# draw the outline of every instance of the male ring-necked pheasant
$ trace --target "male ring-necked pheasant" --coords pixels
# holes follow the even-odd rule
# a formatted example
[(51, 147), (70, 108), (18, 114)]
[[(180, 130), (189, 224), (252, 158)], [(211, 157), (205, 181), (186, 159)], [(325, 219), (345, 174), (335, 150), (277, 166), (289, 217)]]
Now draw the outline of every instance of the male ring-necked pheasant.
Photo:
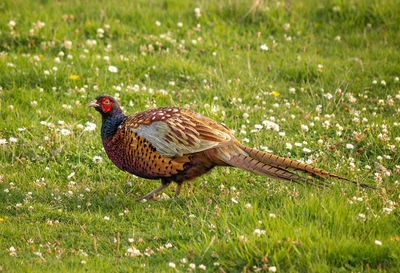
[[(127, 116), (122, 111), (118, 103), (112, 96), (101, 95), (87, 105), (95, 108), (102, 116), (102, 122), (101, 135), (104, 148), (108, 156), (115, 165), (122, 170), (147, 179), (161, 179), (162, 185), (153, 191), (138, 199), (138, 201), (151, 199), (173, 181), (177, 183), (175, 195), (179, 195), (182, 183), (195, 178), (209, 171), (216, 166), (231, 166), (240, 168), (262, 176), (299, 183), (300, 182), (326, 187), (325, 178), (334, 178), (348, 181), (363, 187), (370, 186), (353, 181), (303, 163), (260, 151), (243, 145), (234, 137), (230, 129), (212, 119), (186, 109), (175, 107), (165, 107), (146, 111)], [(305, 173), (309, 177), (304, 177), (291, 171)]]

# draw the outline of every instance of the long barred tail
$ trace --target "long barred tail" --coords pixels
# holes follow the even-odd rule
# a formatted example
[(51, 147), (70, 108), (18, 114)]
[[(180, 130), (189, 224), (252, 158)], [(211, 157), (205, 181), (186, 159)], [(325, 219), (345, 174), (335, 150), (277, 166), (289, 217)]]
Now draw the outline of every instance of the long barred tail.
[[(326, 178), (333, 178), (350, 182), (364, 188), (375, 188), (368, 185), (339, 176), (303, 163), (274, 155), (270, 153), (266, 153), (240, 144), (236, 147), (245, 152), (234, 155), (232, 155), (227, 163), (233, 166), (247, 170), (256, 174), (273, 178), (295, 182), (307, 182), (305, 183), (321, 186), (328, 186), (328, 184), (324, 182)], [(305, 173), (313, 178), (306, 178), (290, 171), (300, 172)]]

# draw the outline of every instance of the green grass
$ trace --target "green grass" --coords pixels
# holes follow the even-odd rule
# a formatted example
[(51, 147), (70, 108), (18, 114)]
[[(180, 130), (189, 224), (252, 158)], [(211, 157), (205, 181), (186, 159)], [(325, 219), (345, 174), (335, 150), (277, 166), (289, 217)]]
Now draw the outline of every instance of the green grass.
[[(400, 171), (400, 81), (400, 1), (387, 0), (355, 1), (243, 1), (235, 0), (191, 2), (181, 1), (38, 1), (4, 0), (0, 4), (0, 141), (9, 142), (0, 146), (0, 271), (35, 272), (97, 271), (102, 272), (187, 272), (192, 262), (200, 273), (202, 263), (208, 272), (251, 272), (276, 267), (277, 272), (398, 272), (400, 265), (399, 177)], [(105, 156), (100, 139), (100, 115), (85, 105), (99, 94), (117, 95), (126, 113), (133, 113), (150, 108), (171, 105), (190, 108), (213, 118), (236, 130), (236, 137), (248, 145), (262, 149), (266, 147), (279, 155), (310, 162), (318, 167), (377, 187), (377, 191), (363, 190), (345, 182), (333, 181), (331, 189), (320, 189), (265, 179), (240, 170), (219, 168), (186, 186), (180, 199), (171, 198), (139, 204), (134, 200), (158, 186), (160, 181), (150, 181), (127, 175), (116, 168)], [(279, 124), (281, 133), (265, 129), (252, 131), (266, 119)], [(132, 245), (143, 254), (132, 258), (126, 255)], [(95, 131), (84, 131), (86, 122), (96, 123)], [(109, 64), (118, 67), (118, 73), (108, 72)], [(94, 156), (101, 156), (104, 160), (98, 164), (92, 161)], [(195, 8), (201, 8), (201, 17), (195, 17)], [(72, 135), (64, 136), (61, 129), (69, 129)], [(105, 30), (102, 38), (98, 34), (98, 28)], [(86, 40), (95, 40), (97, 44), (90, 46)], [(168, 266), (170, 262), (176, 263), (176, 270)], [(36, 27), (39, 20), (45, 24), (42, 28)], [(173, 193), (168, 189), (164, 193), (172, 198)], [(154, 253), (143, 256), (150, 247)], [(264, 44), (268, 46), (268, 52), (259, 47)]]

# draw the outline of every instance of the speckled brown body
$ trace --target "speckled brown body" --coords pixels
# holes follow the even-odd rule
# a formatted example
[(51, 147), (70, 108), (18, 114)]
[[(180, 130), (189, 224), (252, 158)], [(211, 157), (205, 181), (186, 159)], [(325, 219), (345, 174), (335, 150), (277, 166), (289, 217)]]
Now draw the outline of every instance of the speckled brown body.
[[(162, 179), (169, 182), (172, 181), (180, 183), (184, 181), (191, 180), (207, 172), (217, 165), (212, 155), (216, 152), (212, 150), (206, 151), (175, 157), (167, 157), (158, 153), (153, 145), (144, 138), (137, 135), (136, 133), (126, 129), (123, 122), (114, 135), (103, 140), (103, 145), (106, 152), (111, 161), (120, 169), (141, 177), (149, 179)], [(219, 165), (224, 165), (221, 161)]]

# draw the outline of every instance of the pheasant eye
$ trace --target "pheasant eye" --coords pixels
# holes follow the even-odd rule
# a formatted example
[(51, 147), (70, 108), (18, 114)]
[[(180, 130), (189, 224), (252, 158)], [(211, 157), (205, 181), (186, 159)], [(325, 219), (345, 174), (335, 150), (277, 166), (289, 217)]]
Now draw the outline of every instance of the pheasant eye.
[(107, 99), (103, 101), (103, 104), (108, 105), (110, 104), (110, 100)]

